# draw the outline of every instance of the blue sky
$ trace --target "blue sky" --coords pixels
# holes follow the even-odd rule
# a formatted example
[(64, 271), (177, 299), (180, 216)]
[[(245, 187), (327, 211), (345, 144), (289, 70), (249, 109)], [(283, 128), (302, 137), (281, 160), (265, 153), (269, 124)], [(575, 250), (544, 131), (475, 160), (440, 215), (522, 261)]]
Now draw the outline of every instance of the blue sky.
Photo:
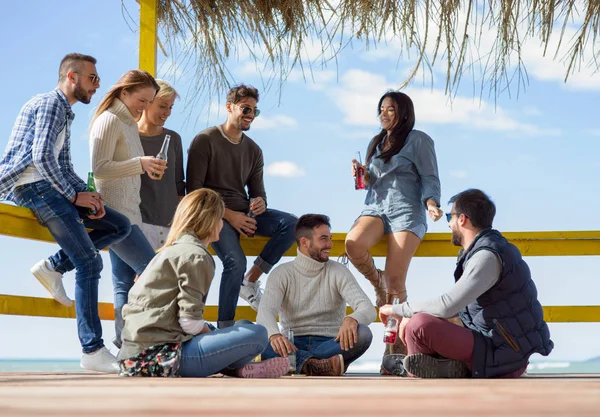
[[(600, 96), (600, 75), (585, 66), (565, 85), (563, 64), (541, 56), (539, 44), (532, 40), (523, 48), (530, 84), (518, 96), (504, 94), (495, 102), (473, 90), (472, 79), (467, 74), (452, 103), (443, 94), (444, 70), (433, 68), (434, 84), (414, 82), (406, 90), (416, 105), (417, 128), (428, 133), (435, 141), (444, 201), (465, 188), (478, 187), (490, 194), (499, 208), (494, 227), (502, 231), (598, 230), (596, 210), (600, 203), (596, 185), (600, 172), (599, 152), (600, 124), (592, 112)], [(266, 166), (265, 182), (270, 206), (295, 213), (320, 212), (330, 215), (334, 232), (346, 232), (361, 209), (364, 193), (354, 190), (348, 164), (358, 150), (364, 155), (369, 140), (379, 129), (376, 113), (377, 100), (387, 89), (399, 86), (414, 60), (398, 58), (399, 46), (394, 40), (366, 51), (359, 43), (341, 53), (335, 63), (304, 78), (294, 70), (282, 90), (261, 88), (270, 71), (254, 64), (243, 51), (230, 62), (234, 81), (251, 83), (263, 91), (259, 105), (262, 113), (248, 133), (263, 149)], [(69, 3), (25, 0), (4, 5), (6, 19), (0, 27), (0, 38), (5, 40), (0, 51), (0, 78), (5, 80), (0, 121), (0, 148), (4, 150), (19, 109), (31, 96), (55, 88), (59, 61), (68, 52), (81, 52), (96, 56), (102, 83), (90, 105), (75, 104), (76, 119), (72, 131), (72, 147), (75, 170), (84, 178), (89, 169), (88, 128), (95, 105), (122, 73), (138, 65), (138, 38), (136, 23), (128, 25), (123, 17), (120, 1), (85, 0)], [(1, 339), (0, 358), (78, 358), (80, 350), (74, 320), (0, 316)], [(598, 257), (528, 258), (543, 305), (598, 305), (600, 286), (596, 272), (600, 266)], [(172, 64), (171, 59), (160, 56), (159, 76), (172, 82), (182, 95), (166, 126), (181, 133), (185, 150), (198, 130), (224, 121), (223, 102), (214, 97), (190, 107), (185, 99), (194, 75)], [(29, 273), (30, 266), (57, 249), (55, 245), (0, 236), (0, 261), (4, 266), (4, 277), (0, 282), (0, 293), (46, 297), (46, 292)], [(600, 350), (600, 324), (550, 324), (555, 349), (550, 358), (582, 360), (597, 355)], [(452, 284), (453, 258), (415, 258), (408, 273), (409, 298), (434, 297)], [(100, 301), (112, 301), (109, 259), (104, 253), (105, 268), (100, 286)], [(366, 357), (377, 360), (383, 349), (381, 325), (374, 325), (375, 341)], [(207, 301), (217, 304), (219, 270)], [(428, 224), (431, 232), (448, 232), (446, 221)], [(73, 295), (74, 275), (64, 277), (68, 295)], [(112, 322), (104, 322), (105, 341), (112, 339)], [(309, 44), (305, 56), (316, 59), (319, 49)], [(137, 20), (137, 3), (127, 0), (128, 9)], [(368, 294), (374, 299), (373, 291), (356, 275)]]

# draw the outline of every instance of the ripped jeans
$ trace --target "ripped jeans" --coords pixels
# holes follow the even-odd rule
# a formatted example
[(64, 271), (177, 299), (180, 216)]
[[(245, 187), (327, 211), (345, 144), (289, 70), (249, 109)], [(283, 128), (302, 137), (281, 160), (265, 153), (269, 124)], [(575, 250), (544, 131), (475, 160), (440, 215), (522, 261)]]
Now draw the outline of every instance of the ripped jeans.
[[(84, 353), (91, 353), (103, 347), (102, 329), (98, 311), (98, 285), (103, 264), (98, 251), (127, 237), (131, 229), (128, 218), (106, 206), (106, 214), (102, 219), (92, 220), (87, 217), (85, 208), (76, 207), (45, 180), (20, 186), (14, 190), (14, 200), (16, 204), (31, 209), (41, 225), (46, 226), (62, 250), (48, 259), (57, 272), (65, 273), (64, 265), (72, 263), (76, 270), (75, 285), (75, 304), (79, 339)], [(86, 228), (93, 229), (88, 234)]]

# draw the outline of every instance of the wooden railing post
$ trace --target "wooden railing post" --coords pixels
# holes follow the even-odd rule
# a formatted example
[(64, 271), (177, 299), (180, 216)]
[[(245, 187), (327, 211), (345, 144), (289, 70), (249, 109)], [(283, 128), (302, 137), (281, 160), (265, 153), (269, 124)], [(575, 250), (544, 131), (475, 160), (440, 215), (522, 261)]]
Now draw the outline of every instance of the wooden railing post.
[(140, 0), (140, 26), (139, 49), (139, 68), (148, 72), (154, 76), (156, 75), (157, 34), (157, 26), (158, 0)]

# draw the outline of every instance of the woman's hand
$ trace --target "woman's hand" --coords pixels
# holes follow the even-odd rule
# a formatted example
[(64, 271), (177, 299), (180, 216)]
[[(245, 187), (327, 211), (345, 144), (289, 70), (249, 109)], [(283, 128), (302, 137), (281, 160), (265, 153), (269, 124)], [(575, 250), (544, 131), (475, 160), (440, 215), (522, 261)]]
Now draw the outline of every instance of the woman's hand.
[(358, 160), (354, 159), (352, 159), (351, 173), (353, 177), (356, 177), (358, 168), (362, 167), (364, 175), (363, 176), (363, 182), (365, 186), (369, 184), (370, 175), (368, 173), (366, 166), (361, 164)]
[(428, 198), (427, 203), (427, 211), (429, 216), (434, 222), (440, 219), (443, 215), (443, 211), (438, 207), (437, 208), (437, 203), (433, 200)]
[(143, 170), (147, 173), (150, 178), (154, 180), (160, 180), (165, 171), (167, 167), (167, 161), (163, 160), (150, 156), (141, 157), (141, 162)]

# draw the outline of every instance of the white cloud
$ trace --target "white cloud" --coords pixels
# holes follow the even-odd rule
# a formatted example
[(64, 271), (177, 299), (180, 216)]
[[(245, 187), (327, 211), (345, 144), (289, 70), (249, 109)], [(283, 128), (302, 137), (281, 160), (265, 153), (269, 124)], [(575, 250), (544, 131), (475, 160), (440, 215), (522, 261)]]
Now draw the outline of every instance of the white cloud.
[(459, 179), (463, 179), (468, 177), (468, 173), (464, 170), (451, 170), (449, 173), (451, 177), (453, 177)]
[(600, 137), (600, 129), (589, 129), (585, 131), (585, 134), (593, 136)]
[(262, 116), (255, 118), (251, 128), (258, 130), (268, 130), (284, 128), (295, 128), (298, 124), (296, 120), (291, 117), (284, 115), (275, 115), (271, 117), (265, 117)]
[(288, 178), (305, 176), (304, 170), (299, 167), (294, 163), (289, 161), (278, 161), (272, 163), (266, 167), (266, 171), (268, 175), (275, 177), (283, 177)]
[[(558, 135), (562, 132), (557, 129), (541, 128), (532, 124), (520, 122), (509, 116), (502, 108), (493, 106), (482, 100), (458, 96), (450, 100), (443, 90), (410, 87), (404, 90), (411, 98), (414, 104), (418, 123), (449, 124), (459, 124), (469, 127), (499, 131), (514, 132), (521, 134), (534, 136), (543, 135)], [(341, 84), (327, 88), (326, 93), (334, 102), (345, 116), (343, 122), (349, 125), (372, 126), (378, 122), (376, 106), (381, 95), (392, 86), (394, 82), (388, 82), (383, 76), (361, 70), (350, 70), (341, 76)]]
[(168, 81), (172, 83), (179, 81), (185, 76), (185, 71), (182, 67), (183, 64), (175, 61), (171, 58), (167, 58), (158, 66), (157, 77)]

